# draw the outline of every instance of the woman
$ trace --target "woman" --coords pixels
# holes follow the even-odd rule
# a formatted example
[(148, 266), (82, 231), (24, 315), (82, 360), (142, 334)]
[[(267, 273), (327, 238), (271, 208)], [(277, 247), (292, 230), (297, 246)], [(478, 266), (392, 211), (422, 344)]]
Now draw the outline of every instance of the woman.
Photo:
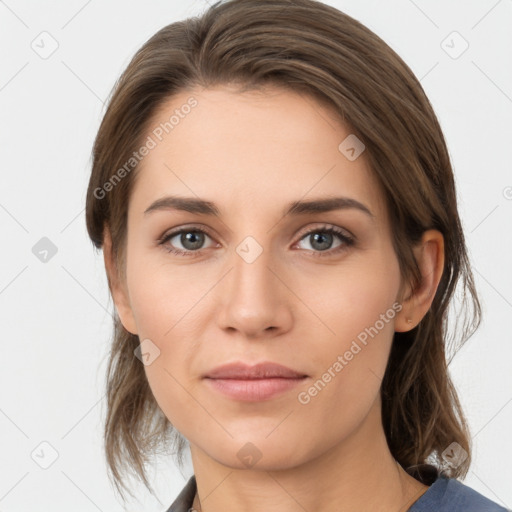
[(457, 208), (453, 174), (443, 134), (425, 93), (407, 65), (375, 34), (355, 20), (333, 8), (311, 0), (233, 0), (213, 5), (203, 16), (165, 26), (138, 51), (117, 84), (96, 139), (87, 198), (87, 230), (96, 247), (103, 248), (109, 287), (116, 307), (115, 328), (107, 380), (108, 408), (105, 429), (106, 455), (117, 489), (125, 488), (125, 469), (132, 469), (150, 489), (144, 468), (159, 445), (176, 444), (179, 459), (189, 445), (195, 473), (168, 511), (202, 510), (443, 511), (499, 511), (504, 509), (457, 480), (467, 473), (471, 459), (470, 435), (446, 365), (447, 309), (460, 278), (474, 310), (459, 335), (461, 344), (478, 327), (480, 312)]

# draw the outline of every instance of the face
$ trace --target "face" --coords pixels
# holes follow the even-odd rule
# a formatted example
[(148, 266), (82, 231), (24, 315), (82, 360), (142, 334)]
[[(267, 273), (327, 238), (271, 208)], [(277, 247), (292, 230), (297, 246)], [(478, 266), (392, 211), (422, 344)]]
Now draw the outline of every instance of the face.
[[(144, 369), (154, 396), (168, 419), (197, 449), (219, 463), (238, 468), (247, 467), (247, 454), (260, 459), (258, 468), (293, 467), (343, 444), (359, 427), (370, 411), (380, 406), (379, 393), (397, 320), (400, 273), (382, 193), (370, 172), (363, 151), (356, 159), (344, 141), (351, 133), (330, 110), (310, 97), (276, 88), (240, 93), (226, 86), (213, 89), (196, 89), (173, 96), (158, 112), (151, 126), (159, 127), (178, 109), (182, 114), (170, 132), (159, 139), (153, 132), (147, 133), (157, 143), (144, 158), (129, 202), (125, 290), (114, 299), (124, 326), (142, 340), (149, 355)], [(293, 379), (272, 378), (255, 381), (204, 378), (218, 367), (235, 361), (251, 365), (263, 362), (279, 363), (305, 377)], [(299, 207), (288, 213), (292, 203), (318, 201), (342, 197), (351, 201), (331, 203), (332, 209)], [(170, 196), (210, 202), (217, 215), (200, 208), (164, 201)], [(183, 108), (192, 96), (198, 102), (192, 109)]]

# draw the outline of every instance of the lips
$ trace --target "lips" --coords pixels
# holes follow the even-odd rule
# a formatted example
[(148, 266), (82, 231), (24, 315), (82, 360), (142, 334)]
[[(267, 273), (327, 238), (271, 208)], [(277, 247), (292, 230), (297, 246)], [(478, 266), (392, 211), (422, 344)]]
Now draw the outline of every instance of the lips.
[(209, 388), (233, 400), (241, 402), (260, 402), (272, 399), (292, 390), (307, 379), (308, 375), (279, 364), (270, 362), (264, 362), (252, 366), (239, 361), (220, 366), (206, 373), (203, 377)]
[(241, 362), (232, 363), (220, 366), (206, 373), (203, 378), (218, 379), (230, 379), (243, 380), (264, 379), (277, 378), (294, 379), (307, 377), (307, 375), (276, 363), (270, 362), (264, 362), (251, 366)]
[(257, 402), (266, 401), (290, 391), (309, 377), (303, 373), (275, 363), (266, 362), (251, 366), (241, 362), (235, 362), (218, 367), (208, 372), (203, 377), (206, 384), (213, 390), (233, 400), (244, 402)]

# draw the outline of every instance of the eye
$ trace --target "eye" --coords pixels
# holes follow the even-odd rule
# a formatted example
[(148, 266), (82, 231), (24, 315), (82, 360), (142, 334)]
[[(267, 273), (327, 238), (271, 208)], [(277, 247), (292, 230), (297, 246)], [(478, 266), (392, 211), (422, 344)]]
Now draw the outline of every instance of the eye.
[[(347, 234), (339, 228), (332, 226), (323, 226), (307, 231), (300, 239), (298, 243), (309, 238), (311, 250), (314, 256), (329, 256), (340, 252), (347, 249), (355, 244), (355, 239)], [(204, 247), (205, 238), (211, 238), (208, 234), (206, 230), (198, 227), (183, 228), (166, 234), (160, 238), (158, 243), (162, 246), (170, 253), (181, 256), (192, 257), (197, 255)], [(340, 242), (333, 250), (330, 246), (337, 237)], [(181, 244), (183, 248), (175, 248), (176, 243)], [(174, 238), (178, 239), (172, 243), (171, 242)]]
[[(206, 237), (210, 238), (205, 230), (195, 227), (188, 228), (184, 228), (164, 235), (159, 241), (159, 245), (164, 246), (165, 250), (171, 253), (183, 256), (193, 256), (203, 248), (202, 246)], [(170, 243), (173, 238), (177, 238), (177, 242), (183, 245), (185, 249), (175, 248), (174, 246), (176, 242)]]
[[(325, 226), (318, 228), (316, 228), (305, 233), (300, 240), (309, 240), (314, 256), (329, 256), (345, 250), (354, 245), (355, 241), (353, 237), (346, 234), (339, 228), (332, 226)], [(333, 249), (331, 249), (331, 245), (336, 237), (341, 242)]]

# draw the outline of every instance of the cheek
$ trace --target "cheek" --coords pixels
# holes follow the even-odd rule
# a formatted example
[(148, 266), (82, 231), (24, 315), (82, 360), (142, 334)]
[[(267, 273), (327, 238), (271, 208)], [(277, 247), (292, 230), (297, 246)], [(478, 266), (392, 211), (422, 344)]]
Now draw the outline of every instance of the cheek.
[(149, 337), (153, 336), (158, 340), (169, 336), (172, 331), (194, 306), (200, 297), (206, 290), (202, 291), (206, 286), (201, 279), (191, 280), (189, 272), (182, 266), (167, 264), (161, 254), (147, 254), (134, 248), (128, 263), (127, 276), (131, 307), (139, 330), (139, 336)]
[(296, 272), (294, 291), (309, 308), (308, 317), (314, 321), (314, 330), (329, 344), (339, 349), (359, 335), (364, 338), (364, 333), (376, 325), (377, 330), (386, 338), (392, 337), (394, 318), (401, 307), (396, 301), (400, 280), (398, 263), (391, 250), (385, 251), (379, 248), (356, 255), (337, 266), (319, 268), (317, 277), (300, 272)]
[(190, 414), (199, 416), (202, 410), (192, 411), (195, 403), (191, 397), (197, 384), (193, 369), (198, 349), (197, 344), (201, 337), (199, 330), (201, 326), (200, 317), (202, 303), (198, 303), (201, 297), (206, 294), (211, 285), (201, 279), (191, 280), (189, 273), (183, 271), (184, 267), (166, 265), (159, 262), (155, 264), (148, 257), (133, 251), (128, 264), (127, 273), (128, 286), (130, 293), (130, 302), (137, 326), (141, 343), (146, 343), (151, 353), (151, 363), (144, 366), (149, 385), (157, 403), (171, 423), (179, 430), (190, 428), (187, 419)]
[[(311, 398), (310, 405), (316, 402), (320, 410), (327, 402), (346, 411), (352, 417), (358, 417), (358, 411), (368, 408), (377, 396), (386, 367), (394, 333), (394, 320), (402, 305), (395, 301), (399, 283), (399, 270), (397, 261), (390, 252), (387, 258), (379, 250), (358, 260), (354, 260), (350, 266), (334, 268), (328, 279), (322, 279), (322, 283), (311, 286), (315, 281), (298, 279), (301, 286), (298, 294), (302, 293), (311, 309), (319, 320), (314, 322), (317, 342), (313, 351), (305, 344), (302, 351), (310, 354), (318, 371), (313, 389), (306, 389), (305, 402)], [(325, 421), (336, 421), (332, 416)]]

